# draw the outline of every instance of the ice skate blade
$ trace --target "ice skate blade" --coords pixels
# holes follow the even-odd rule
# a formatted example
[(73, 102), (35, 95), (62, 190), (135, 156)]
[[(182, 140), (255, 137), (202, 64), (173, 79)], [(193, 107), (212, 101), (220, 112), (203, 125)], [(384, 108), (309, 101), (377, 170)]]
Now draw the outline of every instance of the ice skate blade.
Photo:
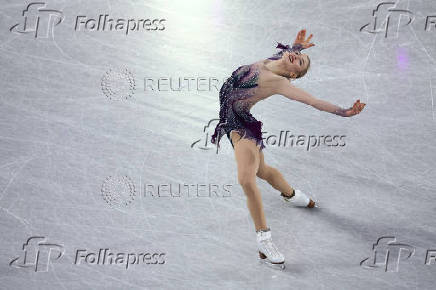
[(259, 252), (259, 261), (274, 269), (278, 269), (283, 270), (285, 269), (285, 265), (284, 261), (280, 263), (274, 263), (268, 260), (266, 256), (266, 255), (262, 254), (264, 253)]
[(267, 259), (263, 259), (259, 258), (259, 262), (266, 265), (267, 266), (273, 269), (278, 270), (284, 270), (286, 268), (285, 263), (276, 264), (274, 263), (269, 262)]

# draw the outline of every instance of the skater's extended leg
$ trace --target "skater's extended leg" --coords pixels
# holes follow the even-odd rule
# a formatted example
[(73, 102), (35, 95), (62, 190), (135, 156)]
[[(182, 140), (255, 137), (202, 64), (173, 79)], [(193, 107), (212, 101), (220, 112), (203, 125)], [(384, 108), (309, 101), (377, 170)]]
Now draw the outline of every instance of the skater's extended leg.
[(269, 166), (265, 163), (264, 158), (263, 152), (260, 152), (260, 159), (259, 168), (257, 172), (257, 176), (262, 179), (266, 180), (273, 188), (283, 193), (288, 196), (292, 196), (294, 190), (288, 183), (284, 178), (280, 171), (273, 167)]
[(256, 175), (259, 165), (259, 150), (254, 141), (247, 139), (241, 139), (241, 136), (236, 132), (232, 132), (231, 136), (234, 147), (235, 158), (237, 163), (238, 177), (238, 181), (243, 189), (247, 199), (247, 205), (255, 225), (256, 232), (258, 230), (267, 229), (266, 221), (263, 209), (260, 190), (258, 188), (256, 184)]
[(302, 206), (311, 208), (315, 207), (315, 202), (309, 197), (305, 194), (299, 190), (294, 190), (287, 182), (282, 175), (279, 170), (265, 164), (263, 152), (260, 152), (259, 156), (260, 160), (258, 170), (256, 174), (259, 178), (266, 180), (273, 188), (281, 192), (281, 194), (285, 200), (285, 201), (289, 201), (293, 204), (297, 206)]

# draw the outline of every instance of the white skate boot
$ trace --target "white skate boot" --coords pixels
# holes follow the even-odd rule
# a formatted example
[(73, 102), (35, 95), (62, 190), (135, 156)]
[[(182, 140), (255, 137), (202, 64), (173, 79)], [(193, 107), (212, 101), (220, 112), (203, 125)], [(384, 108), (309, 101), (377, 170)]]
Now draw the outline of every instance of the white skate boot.
[(272, 241), (270, 228), (266, 229), (268, 230), (263, 230), (257, 231), (257, 241), (259, 254), (259, 258), (263, 261), (272, 266), (277, 267), (283, 270), (285, 267), (284, 261), (285, 261), (283, 254), (280, 253), (277, 248)]
[(306, 195), (306, 194), (299, 190), (294, 190), (294, 195), (290, 197), (286, 195), (282, 192), (281, 195), (284, 199), (285, 201), (290, 203), (295, 206), (300, 207), (306, 207), (311, 208), (318, 207), (313, 200)]

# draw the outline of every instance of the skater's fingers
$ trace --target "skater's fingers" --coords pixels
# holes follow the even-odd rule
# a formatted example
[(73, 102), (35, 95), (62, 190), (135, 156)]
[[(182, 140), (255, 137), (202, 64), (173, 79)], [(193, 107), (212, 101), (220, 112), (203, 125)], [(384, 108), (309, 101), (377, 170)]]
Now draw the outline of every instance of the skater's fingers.
[(299, 41), (303, 41), (304, 39), (304, 29), (303, 29), (299, 31), (298, 35), (298, 39)]
[(357, 109), (357, 114), (358, 114), (363, 110), (364, 106), (365, 105), (360, 104)]
[(313, 34), (309, 34), (311, 35), (307, 38), (307, 42), (310, 42), (311, 38), (312, 38)]
[(297, 40), (301, 41), (299, 40), (301, 40), (302, 30), (300, 30), (297, 35)]
[(353, 109), (354, 109), (355, 114), (358, 114), (360, 111), (360, 106), (357, 104), (356, 104)]

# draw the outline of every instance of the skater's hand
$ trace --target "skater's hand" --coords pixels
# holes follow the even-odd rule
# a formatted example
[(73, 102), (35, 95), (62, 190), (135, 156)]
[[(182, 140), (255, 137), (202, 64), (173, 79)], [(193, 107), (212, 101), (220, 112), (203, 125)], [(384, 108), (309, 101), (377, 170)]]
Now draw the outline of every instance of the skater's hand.
[(344, 113), (346, 117), (350, 117), (358, 114), (362, 111), (366, 104), (365, 103), (361, 103), (360, 100), (357, 100), (352, 107), (346, 110), (345, 111)]
[(314, 43), (310, 43), (311, 37), (312, 39), (313, 34), (309, 34), (311, 35), (306, 39), (305, 40), (306, 31), (307, 30), (303, 29), (299, 31), (296, 38), (294, 42), (294, 45), (299, 44), (301, 45), (303, 49), (304, 49), (311, 47), (316, 45)]

